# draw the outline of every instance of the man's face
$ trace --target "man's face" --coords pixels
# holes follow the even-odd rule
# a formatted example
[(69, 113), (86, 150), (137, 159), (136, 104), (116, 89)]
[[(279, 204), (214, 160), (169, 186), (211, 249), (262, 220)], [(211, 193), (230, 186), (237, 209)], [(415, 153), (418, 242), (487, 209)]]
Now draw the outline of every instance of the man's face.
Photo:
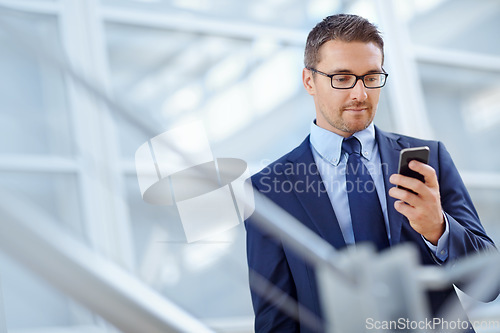
[[(303, 74), (303, 83), (309, 94), (313, 96), (316, 109), (316, 125), (345, 137), (349, 136), (368, 127), (374, 118), (377, 109), (380, 93), (380, 88), (374, 89), (365, 88), (362, 81), (358, 80), (355, 86), (351, 89), (335, 89), (331, 87), (330, 78), (319, 74), (314, 75), (310, 70), (304, 69)], [(335, 40), (324, 43), (319, 50), (320, 60), (316, 65), (315, 69), (328, 74), (349, 74), (362, 75), (375, 72), (382, 73), (382, 52), (376, 44), (359, 42), (346, 42)]]

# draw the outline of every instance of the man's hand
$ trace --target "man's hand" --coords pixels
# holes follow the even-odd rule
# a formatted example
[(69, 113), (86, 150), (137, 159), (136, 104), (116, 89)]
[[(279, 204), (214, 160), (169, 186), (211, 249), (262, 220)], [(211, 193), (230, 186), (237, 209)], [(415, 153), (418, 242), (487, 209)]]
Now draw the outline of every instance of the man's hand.
[(415, 192), (415, 194), (400, 188), (394, 187), (389, 190), (389, 195), (399, 200), (394, 204), (396, 210), (407, 217), (413, 229), (419, 233), (435, 246), (445, 229), (445, 224), (440, 201), (440, 197), (439, 186), (436, 174), (434, 169), (426, 164), (414, 160), (409, 163), (410, 169), (419, 173), (425, 177), (425, 184), (416, 179), (398, 174), (392, 174), (389, 180), (392, 184), (402, 186)]

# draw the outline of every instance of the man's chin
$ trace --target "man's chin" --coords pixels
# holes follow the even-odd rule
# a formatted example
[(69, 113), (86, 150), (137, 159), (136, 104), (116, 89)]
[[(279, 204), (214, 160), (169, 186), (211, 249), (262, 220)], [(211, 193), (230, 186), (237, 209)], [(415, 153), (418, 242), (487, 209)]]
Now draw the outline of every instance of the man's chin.
[(367, 122), (365, 122), (358, 124), (345, 124), (345, 126), (343, 130), (345, 132), (351, 133), (352, 134), (361, 131), (365, 129), (370, 125), (371, 121)]

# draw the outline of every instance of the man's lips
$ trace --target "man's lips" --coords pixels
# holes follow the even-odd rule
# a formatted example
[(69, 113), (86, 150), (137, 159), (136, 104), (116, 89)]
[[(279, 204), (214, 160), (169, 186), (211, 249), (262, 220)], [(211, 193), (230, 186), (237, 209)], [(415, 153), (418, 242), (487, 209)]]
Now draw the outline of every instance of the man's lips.
[(348, 108), (344, 109), (344, 111), (359, 112), (367, 110), (366, 106), (365, 108)]

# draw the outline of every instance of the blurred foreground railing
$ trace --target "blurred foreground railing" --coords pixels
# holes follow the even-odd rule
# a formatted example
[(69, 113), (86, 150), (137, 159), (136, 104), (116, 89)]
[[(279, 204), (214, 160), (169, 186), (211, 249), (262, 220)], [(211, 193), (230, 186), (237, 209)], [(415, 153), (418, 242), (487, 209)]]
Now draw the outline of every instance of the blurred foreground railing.
[(150, 289), (114, 264), (107, 261), (56, 227), (44, 211), (28, 203), (25, 198), (17, 198), (0, 190), (0, 202), (2, 203), (0, 211), (0, 249), (8, 254), (65, 293), (99, 315), (124, 332), (136, 333), (141, 332), (155, 333), (176, 332), (213, 332), (209, 328), (167, 299)]

